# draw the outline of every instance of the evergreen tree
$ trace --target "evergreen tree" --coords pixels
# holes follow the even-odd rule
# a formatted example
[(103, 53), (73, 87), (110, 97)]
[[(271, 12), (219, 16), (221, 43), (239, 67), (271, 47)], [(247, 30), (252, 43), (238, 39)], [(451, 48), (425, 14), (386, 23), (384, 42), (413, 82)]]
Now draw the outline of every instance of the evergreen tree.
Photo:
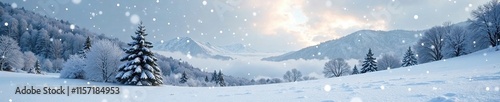
[(366, 58), (365, 57), (365, 61), (363, 61), (361, 72), (361, 73), (372, 72), (377, 71), (377, 65), (375, 64), (378, 64), (374, 61), (377, 59), (372, 56), (374, 55), (371, 50), (370, 48)]
[(144, 26), (141, 21), (138, 27), (138, 30), (135, 32), (136, 36), (132, 37), (133, 41), (127, 44), (131, 47), (125, 51), (127, 55), (123, 57), (120, 61), (128, 61), (120, 67), (116, 76), (117, 81), (123, 84), (132, 85), (144, 85), (151, 86), (149, 85), (158, 86), (163, 84), (163, 79), (161, 73), (161, 71), (156, 62), (157, 60), (153, 53), (151, 52), (150, 48), (152, 48), (151, 42), (146, 41), (145, 36), (147, 36)]
[(205, 82), (209, 82), (208, 76), (205, 77)]
[(219, 71), (218, 78), (219, 85), (222, 87), (226, 86), (226, 84), (224, 80), (223, 75), (221, 71)]
[(352, 75), (357, 74), (359, 74), (359, 72), (356, 66), (356, 64), (353, 69)]
[(179, 82), (182, 84), (182, 83), (186, 83), (188, 79), (187, 74), (184, 72), (183, 72)]
[(84, 44), (83, 49), (78, 52), (78, 55), (82, 58), (86, 58), (86, 54), (90, 49), (92, 47), (91, 44), (91, 40), (89, 36), (88, 36)]
[(219, 83), (218, 76), (216, 70), (214, 70), (212, 77), (211, 82), (215, 82), (217, 85)]
[(409, 47), (406, 53), (405, 54), (405, 55), (402, 62), (403, 62), (401, 66), (404, 67), (415, 65), (417, 64), (417, 60), (415, 55), (413, 51), (412, 52), (411, 47)]
[(38, 60), (35, 62), (34, 71), (32, 71), (36, 74), (41, 74), (39, 61)]

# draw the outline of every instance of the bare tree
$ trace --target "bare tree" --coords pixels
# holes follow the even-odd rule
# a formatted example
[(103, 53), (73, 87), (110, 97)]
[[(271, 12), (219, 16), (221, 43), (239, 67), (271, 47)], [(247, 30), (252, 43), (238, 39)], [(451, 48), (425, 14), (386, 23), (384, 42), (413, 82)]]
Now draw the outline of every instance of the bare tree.
[(449, 24), (444, 24), (444, 26), (437, 26), (433, 27), (425, 32), (423, 37), (419, 40), (416, 46), (418, 57), (420, 63), (424, 63), (434, 61), (440, 60), (444, 58), (443, 49), (445, 45), (445, 40), (444, 42), (445, 36), (450, 33), (449, 32), (450, 24), (448, 23)]
[(401, 66), (401, 60), (397, 57), (393, 56), (395, 55), (384, 54), (384, 56), (383, 54), (381, 59), (380, 57), (377, 61), (379, 70), (385, 70), (390, 69), (397, 68)]
[(467, 44), (466, 41), (467, 35), (465, 34), (469, 33), (461, 27), (453, 27), (452, 26), (451, 31), (447, 36), (446, 34), (445, 42), (446, 40), (445, 48), (447, 49), (446, 52), (447, 52), (446, 55), (450, 57), (455, 57), (460, 56), (466, 54), (467, 54), (466, 49)]
[(301, 72), (294, 68), (295, 69), (290, 70), (292, 71), (287, 71), (283, 77), (284, 80), (289, 82), (293, 82), (300, 81), (302, 77), (302, 76)]
[(497, 0), (493, 0), (489, 2), (488, 3), (478, 7), (479, 8), (473, 11), (472, 12), (472, 19), (467, 20), (472, 23), (469, 27), (474, 30), (476, 30), (483, 33), (488, 40), (491, 46), (494, 47), (498, 45), (500, 45), (500, 2)]
[(340, 76), (349, 74), (350, 70), (350, 67), (345, 60), (341, 58), (336, 58), (338, 59), (331, 60), (326, 63), (325, 64), (325, 65), (323, 73), (324, 73), (325, 77), (329, 78), (334, 77), (340, 77)]

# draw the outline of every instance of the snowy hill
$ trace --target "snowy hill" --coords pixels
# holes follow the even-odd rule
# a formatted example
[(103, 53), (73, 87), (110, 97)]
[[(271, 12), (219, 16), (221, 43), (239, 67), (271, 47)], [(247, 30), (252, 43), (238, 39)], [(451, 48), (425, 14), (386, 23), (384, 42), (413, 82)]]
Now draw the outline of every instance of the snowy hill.
[(176, 52), (180, 52), (184, 54), (188, 54), (195, 57), (208, 58), (210, 58), (222, 60), (229, 60), (234, 59), (228, 56), (220, 55), (222, 53), (226, 51), (211, 45), (210, 43), (201, 43), (192, 39), (188, 37), (177, 37), (179, 38), (172, 39), (166, 42), (159, 42), (155, 43), (153, 48), (154, 50), (165, 51)]
[[(182, 101), (197, 102), (201, 101), (234, 102), (244, 101), (263, 102), (274, 101), (295, 102), (299, 101), (312, 102), (326, 102), (349, 101), (359, 102), (363, 101), (378, 102), (393, 102), (397, 101), (414, 102), (420, 102), (424, 101), (435, 102), (491, 102), (500, 100), (500, 66), (500, 51), (493, 51), (493, 49), (487, 49), (460, 57), (408, 67), (343, 77), (300, 82), (249, 86), (227, 87), (190, 87), (168, 86), (166, 85), (158, 87), (124, 86), (122, 85), (87, 81), (75, 79), (60, 79), (55, 75), (38, 75), (19, 73), (6, 72), (0, 71), (0, 100), (3, 101), (22, 102), (45, 101), (102, 101), (107, 102), (130, 101)], [(106, 86), (116, 86), (120, 87), (120, 94), (116, 95), (95, 95), (91, 94), (79, 95), (74, 94), (66, 95), (30, 95), (14, 94), (17, 87), (23, 87), (25, 86), (38, 88), (47, 87), (60, 87), (95, 86), (99, 87)]]
[(397, 56), (401, 56), (408, 47), (415, 44), (419, 38), (419, 34), (424, 32), (420, 31), (407, 31), (403, 30), (383, 31), (365, 30), (361, 30), (348, 35), (338, 39), (327, 41), (317, 45), (307, 47), (297, 51), (287, 53), (282, 55), (264, 58), (261, 60), (274, 61), (282, 61), (292, 59), (315, 59), (334, 58), (350, 58), (361, 59), (367, 54), (368, 48), (372, 48), (376, 56), (386, 53), (393, 54)]

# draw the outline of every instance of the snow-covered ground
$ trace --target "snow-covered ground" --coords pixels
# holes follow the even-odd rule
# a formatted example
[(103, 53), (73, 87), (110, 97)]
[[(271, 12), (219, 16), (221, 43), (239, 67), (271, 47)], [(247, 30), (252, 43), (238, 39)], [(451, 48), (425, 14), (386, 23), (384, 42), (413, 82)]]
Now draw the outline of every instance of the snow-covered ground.
[[(337, 78), (323, 79), (291, 83), (230, 87), (182, 87), (165, 85), (157, 87), (126, 86), (108, 83), (90, 82), (84, 80), (68, 79), (59, 79), (57, 75), (37, 75), (18, 73), (4, 72), (0, 72), (0, 101), (24, 102), (53, 101), (72, 102), (76, 101), (95, 102), (114, 102), (118, 101), (133, 102), (159, 101), (180, 102), (211, 102), (216, 101), (239, 102), (243, 101), (262, 102), (296, 102), (300, 101), (309, 102), (331, 102), (348, 101), (355, 102), (366, 101), (370, 102), (374, 101), (381, 102), (419, 102), (423, 101), (440, 102), (458, 101), (463, 102), (483, 102), (500, 101), (500, 51), (492, 51), (492, 49), (488, 49), (460, 57), (409, 67), (349, 76)], [(121, 93), (117, 95), (19, 95), (14, 94), (17, 87), (30, 86), (40, 87), (44, 86), (57, 87), (62, 85), (71, 87), (82, 86), (116, 86), (120, 87)]]

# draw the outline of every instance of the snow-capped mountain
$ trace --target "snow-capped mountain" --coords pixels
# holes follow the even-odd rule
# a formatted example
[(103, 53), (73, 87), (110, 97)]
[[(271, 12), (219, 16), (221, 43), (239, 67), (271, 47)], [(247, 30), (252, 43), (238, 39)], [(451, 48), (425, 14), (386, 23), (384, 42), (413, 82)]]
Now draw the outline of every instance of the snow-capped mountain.
[(216, 46), (211, 44), (207, 42), (204, 43), (196, 41), (189, 37), (178, 37), (165, 42), (159, 42), (155, 43), (155, 47), (153, 47), (154, 50), (165, 51), (176, 52), (180, 52), (184, 54), (189, 54), (195, 57), (210, 58), (224, 60), (229, 60), (234, 59), (231, 57), (226, 55), (228, 54), (243, 53), (250, 53), (255, 52), (257, 51), (253, 49), (246, 46), (242, 44), (235, 44), (223, 46)]
[(220, 55), (221, 53), (226, 51), (221, 50), (221, 49), (211, 45), (210, 43), (201, 43), (192, 39), (188, 37), (177, 37), (179, 38), (172, 39), (168, 41), (164, 42), (159, 42), (155, 43), (155, 47), (152, 48), (155, 50), (165, 51), (176, 52), (180, 52), (184, 54), (188, 54), (195, 57), (208, 58), (218, 59), (223, 60), (229, 60), (234, 59), (228, 56)]
[(360, 59), (366, 56), (369, 48), (371, 48), (376, 57), (384, 53), (393, 54), (400, 57), (409, 46), (413, 46), (418, 40), (423, 32), (424, 31), (410, 31), (402, 30), (384, 31), (362, 30), (355, 32), (341, 38), (328, 41), (321, 43), (317, 45), (307, 47), (300, 50), (287, 53), (282, 55), (264, 58), (261, 60), (274, 61), (282, 61), (292, 59), (313, 59), (336, 58), (351, 58)]

